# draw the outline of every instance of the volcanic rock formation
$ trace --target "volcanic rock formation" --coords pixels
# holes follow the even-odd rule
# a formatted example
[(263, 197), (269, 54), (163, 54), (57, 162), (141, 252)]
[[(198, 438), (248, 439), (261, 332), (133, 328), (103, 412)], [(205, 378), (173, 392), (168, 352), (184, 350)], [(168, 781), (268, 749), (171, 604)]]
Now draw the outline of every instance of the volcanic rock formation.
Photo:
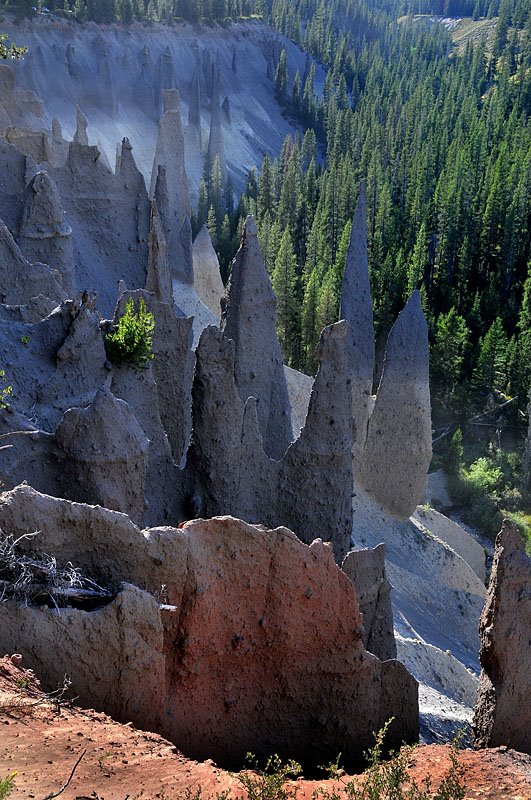
[(222, 314), (221, 328), (225, 335), (235, 342), (235, 377), (238, 393), (244, 403), (251, 396), (256, 398), (259, 426), (263, 439), (265, 452), (272, 458), (281, 459), (292, 439), (290, 408), (281, 353), (276, 330), (276, 298), (266, 271), (258, 242), (256, 226), (252, 217), (248, 217), (245, 224), (240, 247), (233, 262)]
[[(17, 650), (42, 676), (46, 686), (55, 685), (66, 672), (74, 677), (75, 690), (83, 703), (109, 710), (115, 718), (148, 725), (197, 758), (211, 757), (232, 767), (242, 762), (249, 749), (260, 756), (273, 752), (314, 764), (341, 751), (347, 764), (359, 763), (360, 753), (372, 742), (373, 730), (393, 715), (389, 746), (417, 738), (417, 684), (397, 661), (381, 661), (366, 651), (361, 639), (361, 621), (353, 586), (335, 564), (330, 548), (317, 541), (306, 547), (287, 529), (266, 530), (231, 518), (198, 520), (178, 529), (139, 530), (122, 514), (39, 495), (28, 487), (20, 487), (0, 497), (0, 526), (17, 534), (40, 528), (30, 545), (81, 566), (99, 585), (129, 581), (112, 602), (94, 613), (71, 609), (59, 612), (6, 602), (0, 605), (0, 647), (7, 651)], [(165, 605), (154, 598), (164, 583)], [(79, 659), (79, 652), (91, 649), (91, 660)]]
[(490, 747), (505, 745), (521, 752), (531, 754), (531, 706), (529, 702), (529, 667), (531, 656), (531, 559), (526, 554), (521, 535), (513, 523), (506, 519), (496, 540), (496, 546), (486, 602), (480, 621), (480, 634), (481, 640), (480, 659), (482, 670), (473, 726), (475, 747)]

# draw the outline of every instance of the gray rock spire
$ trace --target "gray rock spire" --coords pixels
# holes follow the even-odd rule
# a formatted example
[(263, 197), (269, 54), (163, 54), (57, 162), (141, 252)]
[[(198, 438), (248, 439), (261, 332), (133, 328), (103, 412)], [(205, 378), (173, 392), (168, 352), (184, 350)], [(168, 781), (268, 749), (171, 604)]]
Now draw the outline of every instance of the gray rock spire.
[(74, 134), (73, 142), (83, 145), (88, 146), (87, 126), (88, 124), (87, 119), (81, 110), (79, 104), (76, 109), (76, 130)]
[(199, 66), (196, 64), (191, 82), (189, 108), (188, 113), (188, 125), (196, 139), (200, 152), (202, 148), (201, 125), (201, 98), (200, 77)]
[(222, 318), (222, 331), (235, 343), (235, 376), (237, 389), (243, 402), (252, 396), (257, 399), (259, 424), (265, 451), (271, 458), (280, 459), (291, 442), (292, 436), (290, 406), (281, 352), (276, 330), (276, 298), (266, 271), (258, 242), (256, 226), (252, 217), (248, 217), (245, 224), (240, 247), (233, 262)]
[(349, 368), (352, 356), (352, 346), (348, 322), (342, 321), (323, 329), (318, 349), (319, 369), (314, 382), (305, 425), (299, 437), (290, 447), (281, 463), (281, 472), (278, 488), (278, 506), (277, 519), (295, 532), (303, 541), (310, 542), (317, 537), (332, 543), (336, 559), (340, 564), (350, 548), (352, 525), (352, 501), (353, 485), (352, 462), (351, 382)]
[(369, 277), (366, 224), (366, 201), (364, 184), (361, 184), (357, 205), (352, 224), (349, 245), (341, 291), (340, 310), (340, 319), (345, 319), (349, 322), (353, 343), (353, 361), (351, 366), (352, 388), (352, 402), (353, 416), (356, 429), (354, 452), (359, 456), (364, 446), (370, 407), (372, 389), (375, 353), (375, 345), (372, 301)]
[(18, 240), (18, 244), (28, 259), (34, 262), (39, 261), (47, 264), (61, 273), (65, 289), (72, 298), (75, 288), (75, 274), (72, 235), (72, 231), (66, 220), (57, 188), (47, 172), (38, 172), (26, 187), (24, 207)]
[(158, 301), (173, 304), (172, 282), (168, 262), (168, 249), (162, 225), (157, 208), (156, 200), (152, 199), (151, 208), (149, 237), (148, 264), (146, 286), (147, 291), (154, 293)]
[(392, 328), (388, 338), (382, 375), (373, 412), (369, 420), (364, 456), (359, 465), (361, 481), (383, 506), (401, 518), (409, 517), (425, 495), (426, 477), (432, 454), (431, 415), (430, 407), (428, 330), (422, 309), (420, 293), (416, 290), (411, 296)]
[(157, 116), (159, 117), (165, 106), (165, 102), (164, 97), (166, 90), (174, 89), (176, 85), (172, 54), (168, 46), (159, 56), (155, 69), (154, 82), (154, 105)]
[[(179, 96), (177, 90), (169, 90), (164, 94), (164, 113), (160, 121), (151, 181), (150, 197), (155, 196), (167, 239), (170, 269), (174, 277), (183, 282), (191, 283), (193, 278), (191, 258), (191, 241), (189, 251), (183, 245), (181, 234), (185, 217), (190, 218), (190, 204), (185, 164), (184, 141), (179, 106)], [(163, 179), (158, 170), (161, 165), (165, 170), (165, 188), (161, 184), (157, 189), (157, 183)]]
[(198, 233), (193, 243), (192, 253), (193, 257), (194, 287), (200, 299), (216, 315), (220, 316), (220, 302), (225, 292), (221, 276), (218, 258), (213, 246), (208, 228), (206, 223)]
[(145, 506), (144, 494), (147, 469), (149, 442), (128, 404), (102, 388), (87, 408), (72, 408), (66, 411), (57, 429), (56, 441), (62, 452), (64, 460), (64, 497), (81, 502), (96, 504), (128, 514), (134, 521), (141, 522)]
[(40, 295), (59, 301), (66, 299), (61, 273), (44, 264), (31, 264), (24, 256), (5, 224), (0, 219), (0, 263), (2, 267), (2, 285), (0, 291), (0, 302), (9, 305), (26, 305), (31, 299)]

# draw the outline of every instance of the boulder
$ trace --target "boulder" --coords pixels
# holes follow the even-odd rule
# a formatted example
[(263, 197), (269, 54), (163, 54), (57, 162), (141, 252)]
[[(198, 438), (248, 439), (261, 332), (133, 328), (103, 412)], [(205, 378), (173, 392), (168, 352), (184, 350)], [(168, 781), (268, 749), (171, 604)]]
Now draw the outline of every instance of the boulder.
[(527, 556), (521, 535), (514, 524), (506, 519), (497, 537), (486, 603), (481, 616), (479, 629), (481, 642), (480, 659), (482, 669), (473, 725), (474, 742), (476, 747), (494, 747), (503, 745), (531, 755), (531, 705), (529, 701), (529, 666), (531, 662), (531, 558)]

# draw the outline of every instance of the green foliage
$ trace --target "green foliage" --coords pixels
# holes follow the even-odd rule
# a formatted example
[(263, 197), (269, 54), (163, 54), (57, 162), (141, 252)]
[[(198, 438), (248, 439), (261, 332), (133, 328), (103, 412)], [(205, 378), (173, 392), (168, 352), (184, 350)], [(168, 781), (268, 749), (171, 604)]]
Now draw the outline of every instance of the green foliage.
[(463, 464), (463, 457), (464, 453), (463, 444), (463, 436), (459, 427), (454, 433), (450, 439), (445, 442), (445, 446), (440, 457), (440, 466), (448, 475), (458, 475)]
[(481, 530), (487, 535), (493, 538), (499, 530), (505, 516), (511, 517), (522, 531), (523, 535), (527, 536), (529, 529), (526, 515), (520, 509), (523, 500), (520, 492), (516, 487), (521, 483), (521, 463), (520, 454), (515, 452), (506, 452), (499, 448), (490, 448), (488, 455), (480, 456), (467, 467), (461, 467), (458, 472), (449, 475), (448, 486), (452, 501), (461, 508), (465, 521)]
[(287, 781), (300, 775), (302, 771), (302, 766), (293, 760), (284, 763), (278, 755), (273, 755), (268, 757), (263, 767), (261, 767), (258, 758), (249, 752), (247, 756), (248, 769), (234, 775), (246, 794), (246, 800), (295, 800), (296, 794), (295, 790), (286, 785)]
[(17, 774), (18, 773), (14, 772), (2, 779), (0, 779), (0, 800), (5, 800), (14, 788), (14, 780)]
[(8, 42), (8, 35), (0, 33), (0, 59), (7, 60), (14, 60), (21, 59), (27, 51), (27, 47), (20, 47)]
[(7, 384), (5, 381), (5, 371), (0, 369), (0, 409), (8, 409), (10, 404), (9, 399), (12, 394), (12, 386)]
[(457, 313), (453, 306), (447, 314), (441, 314), (437, 321), (436, 331), (431, 350), (431, 376), (434, 382), (439, 384), (443, 389), (444, 394), (449, 398), (460, 380), (461, 376), (465, 352), (469, 335), (469, 330), (463, 317)]
[(131, 366), (138, 370), (144, 368), (153, 357), (152, 348), (152, 343), (154, 328), (154, 319), (152, 314), (147, 311), (144, 301), (141, 297), (136, 311), (132, 296), (127, 302), (124, 314), (120, 318), (115, 330), (105, 335), (105, 348), (108, 359), (116, 366), (125, 365)]
[(313, 800), (461, 800), (465, 797), (464, 776), (464, 768), (459, 761), (460, 736), (456, 737), (451, 744), (450, 755), (451, 765), (437, 788), (433, 787), (430, 776), (426, 776), (420, 785), (408, 775), (408, 767), (415, 748), (405, 746), (397, 753), (392, 753), (388, 761), (383, 758), (384, 741), (389, 727), (393, 720), (391, 718), (375, 736), (375, 744), (365, 755), (369, 766), (359, 779), (345, 781), (342, 777), (342, 773), (338, 768), (338, 762), (329, 768), (330, 776), (340, 782), (341, 786), (339, 790), (335, 789), (331, 792), (320, 789), (314, 793)]

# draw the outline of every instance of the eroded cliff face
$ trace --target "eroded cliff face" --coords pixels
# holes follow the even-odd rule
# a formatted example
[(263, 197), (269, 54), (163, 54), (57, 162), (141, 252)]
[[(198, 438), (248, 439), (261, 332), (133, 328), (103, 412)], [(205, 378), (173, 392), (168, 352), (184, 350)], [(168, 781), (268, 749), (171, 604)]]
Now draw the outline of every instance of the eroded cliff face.
[[(278, 155), (284, 137), (294, 129), (282, 115), (275, 98), (274, 77), (267, 65), (286, 47), (289, 73), (293, 77), (297, 70), (304, 75), (306, 55), (290, 41), (259, 22), (237, 23), (226, 28), (208, 27), (200, 31), (186, 24), (171, 27), (71, 25), (63, 21), (50, 22), (40, 19), (13, 29), (7, 20), (3, 28), (30, 47), (24, 62), (15, 66), (19, 90), (18, 105), (24, 99), (23, 110), (13, 114), (15, 84), (10, 78), (0, 104), (0, 127), (22, 126), (34, 131), (50, 128), (54, 117), (60, 124), (65, 138), (72, 139), (76, 128), (76, 105), (87, 119), (86, 135), (90, 144), (100, 145), (110, 163), (114, 166), (116, 142), (128, 136), (137, 156), (137, 162), (148, 186), (155, 154), (158, 122), (163, 110), (163, 91), (178, 89), (186, 158), (186, 167), (192, 198), (196, 197), (207, 151), (212, 160), (218, 154), (237, 190), (242, 189), (248, 168), (260, 164), (264, 154)], [(325, 78), (319, 66), (316, 72), (316, 88), (322, 87)], [(43, 149), (42, 137), (34, 137), (33, 147)]]

